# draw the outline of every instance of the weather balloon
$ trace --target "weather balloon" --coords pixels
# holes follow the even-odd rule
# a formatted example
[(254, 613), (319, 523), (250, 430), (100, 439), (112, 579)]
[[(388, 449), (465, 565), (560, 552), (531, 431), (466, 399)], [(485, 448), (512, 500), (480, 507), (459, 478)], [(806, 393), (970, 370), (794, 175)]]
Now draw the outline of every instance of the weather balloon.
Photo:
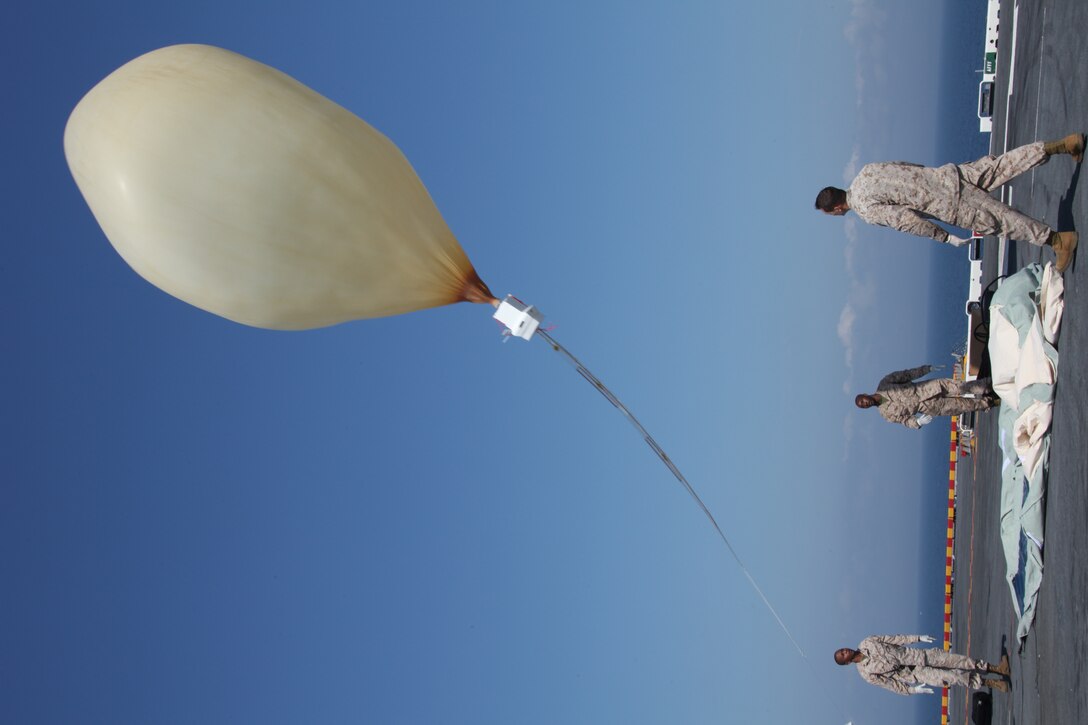
[(100, 82), (76, 106), (65, 129), (64, 150), (75, 180), (110, 242), (135, 271), (161, 289), (197, 307), (247, 325), (279, 329), (317, 328), (355, 319), (392, 315), (461, 301), (492, 302), (492, 298), (406, 158), (391, 141), (355, 115), (276, 69), (223, 49), (201, 45), (179, 45), (156, 50), (127, 63)]

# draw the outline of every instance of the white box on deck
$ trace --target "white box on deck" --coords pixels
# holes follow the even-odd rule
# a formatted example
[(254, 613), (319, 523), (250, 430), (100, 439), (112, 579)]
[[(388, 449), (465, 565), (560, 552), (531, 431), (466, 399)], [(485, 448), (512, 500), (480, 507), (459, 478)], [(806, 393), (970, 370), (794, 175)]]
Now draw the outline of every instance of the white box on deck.
[(528, 340), (534, 335), (543, 319), (543, 314), (531, 305), (526, 305), (511, 295), (507, 295), (505, 299), (500, 303), (494, 314), (493, 318), (499, 321), (507, 327), (511, 335)]

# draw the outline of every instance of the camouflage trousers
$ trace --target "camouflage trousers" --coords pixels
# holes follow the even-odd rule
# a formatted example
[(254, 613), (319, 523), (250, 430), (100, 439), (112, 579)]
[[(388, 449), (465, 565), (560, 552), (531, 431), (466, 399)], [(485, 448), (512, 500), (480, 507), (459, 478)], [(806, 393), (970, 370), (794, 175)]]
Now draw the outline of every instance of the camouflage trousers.
[(915, 665), (907, 680), (911, 675), (915, 683), (939, 687), (960, 686), (978, 689), (982, 686), (982, 676), (990, 669), (987, 662), (935, 648), (921, 650), (924, 655), (924, 664)]
[(947, 378), (938, 379), (944, 395), (919, 402), (918, 408), (920, 412), (936, 417), (957, 415), (973, 411), (986, 410), (993, 406), (991, 400), (983, 397), (969, 398), (960, 396), (968, 394), (983, 396), (992, 392), (992, 384), (990, 378), (984, 378), (971, 381), (964, 381)]
[(954, 218), (946, 220), (960, 227), (986, 235), (1005, 235), (1012, 239), (1026, 241), (1039, 246), (1045, 245), (1053, 230), (1049, 226), (1016, 210), (991, 196), (990, 192), (1021, 174), (1045, 163), (1048, 159), (1042, 142), (1036, 142), (1010, 151), (1000, 156), (987, 156), (973, 162), (957, 165), (961, 178), (960, 189), (960, 201), (954, 212)]

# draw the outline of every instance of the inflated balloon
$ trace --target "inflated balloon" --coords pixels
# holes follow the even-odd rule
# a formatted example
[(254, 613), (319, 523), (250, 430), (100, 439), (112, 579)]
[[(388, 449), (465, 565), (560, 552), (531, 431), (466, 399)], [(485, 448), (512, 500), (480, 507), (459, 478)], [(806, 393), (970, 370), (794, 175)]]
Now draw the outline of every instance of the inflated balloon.
[(492, 295), (453, 236), (409, 162), (392, 142), (355, 115), (277, 70), (229, 51), (204, 45), (178, 45), (157, 50), (129, 62), (96, 85), (76, 106), (67, 124), (64, 140), (66, 157), (79, 188), (109, 240), (133, 269), (153, 284), (190, 304), (241, 323), (280, 330), (321, 327), (349, 320), (391, 315), (462, 301), (493, 302)]

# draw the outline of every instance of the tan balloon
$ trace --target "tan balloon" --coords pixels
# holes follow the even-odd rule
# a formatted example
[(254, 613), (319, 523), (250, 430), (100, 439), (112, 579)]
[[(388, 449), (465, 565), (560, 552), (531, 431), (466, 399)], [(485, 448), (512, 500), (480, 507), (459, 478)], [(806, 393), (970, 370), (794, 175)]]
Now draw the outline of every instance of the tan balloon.
[(281, 72), (229, 51), (204, 45), (179, 45), (156, 50), (129, 62), (96, 85), (76, 106), (65, 129), (64, 148), (73, 177), (103, 230), (120, 255), (146, 280), (186, 302), (237, 322), (265, 328), (300, 329), (326, 326), (349, 320), (392, 315), (461, 301), (490, 302), (493, 298), (441, 216), (409, 162), (391, 141), (353, 114)]

